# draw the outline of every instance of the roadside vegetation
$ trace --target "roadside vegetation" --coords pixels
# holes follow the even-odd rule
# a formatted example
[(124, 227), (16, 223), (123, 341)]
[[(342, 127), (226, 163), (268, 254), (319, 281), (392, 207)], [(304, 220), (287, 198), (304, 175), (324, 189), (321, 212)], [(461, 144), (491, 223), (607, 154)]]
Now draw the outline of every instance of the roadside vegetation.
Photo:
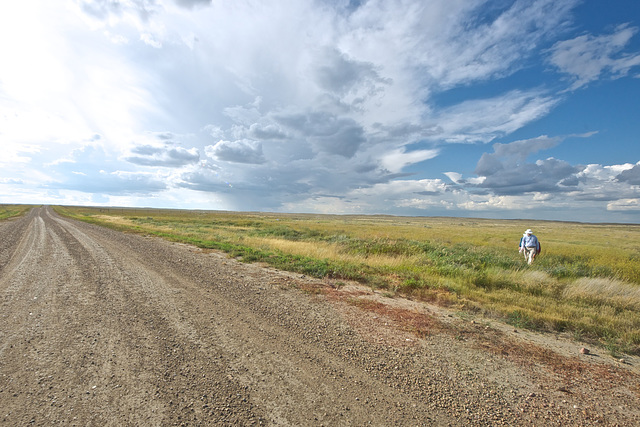
[[(207, 249), (221, 250), (246, 262), (262, 262), (278, 268), (311, 276), (331, 279), (335, 286), (341, 286), (341, 281), (354, 280), (384, 291), (390, 297), (400, 295), (431, 302), (463, 311), (473, 311), (504, 320), (518, 328), (571, 333), (577, 338), (598, 342), (612, 353), (640, 354), (640, 225), (589, 224), (541, 221), (375, 216), (346, 216), (134, 209), (56, 207), (57, 213), (120, 230), (158, 236), (169, 240), (191, 244)], [(531, 266), (527, 266), (518, 250), (519, 239), (526, 228), (532, 228), (542, 243), (542, 253)]]
[(29, 211), (33, 206), (29, 205), (16, 205), (0, 204), (0, 220), (2, 220), (22, 215)]

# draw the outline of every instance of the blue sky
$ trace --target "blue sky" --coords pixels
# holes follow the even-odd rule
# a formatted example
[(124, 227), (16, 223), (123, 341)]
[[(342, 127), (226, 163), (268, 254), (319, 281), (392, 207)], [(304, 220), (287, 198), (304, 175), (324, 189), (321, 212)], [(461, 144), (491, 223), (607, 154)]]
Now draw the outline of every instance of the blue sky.
[(588, 1), (568, 0), (390, 0), (386, 1), (310, 0), (59, 0), (27, 0), (0, 4), (0, 203), (28, 203), (361, 214), (432, 215), (640, 223), (640, 4), (635, 0)]

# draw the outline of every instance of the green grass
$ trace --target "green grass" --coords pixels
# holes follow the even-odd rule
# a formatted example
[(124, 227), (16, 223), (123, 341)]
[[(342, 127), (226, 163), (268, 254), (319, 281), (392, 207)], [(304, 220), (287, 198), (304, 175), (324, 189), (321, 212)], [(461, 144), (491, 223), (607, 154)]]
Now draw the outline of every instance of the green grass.
[(34, 206), (28, 205), (16, 205), (0, 204), (0, 220), (4, 220), (10, 218), (18, 216), (23, 215), (30, 210)]
[[(451, 218), (414, 218), (379, 216), (338, 216), (137, 209), (57, 208), (59, 213), (121, 230), (155, 235), (171, 240), (223, 251), (246, 262), (263, 262), (278, 268), (312, 276), (357, 281), (383, 290), (390, 295), (402, 295), (470, 311), (477, 311), (504, 320), (517, 327), (551, 331), (564, 331), (600, 343), (612, 352), (640, 353), (640, 225), (607, 225), (515, 220), (506, 221)], [(528, 267), (516, 247), (525, 228), (533, 228), (543, 244), (543, 253)]]

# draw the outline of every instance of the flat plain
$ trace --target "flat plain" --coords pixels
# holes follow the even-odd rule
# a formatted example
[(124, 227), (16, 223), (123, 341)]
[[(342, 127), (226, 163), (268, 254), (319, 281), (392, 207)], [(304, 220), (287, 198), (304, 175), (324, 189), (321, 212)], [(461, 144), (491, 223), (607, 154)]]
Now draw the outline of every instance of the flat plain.
[[(634, 425), (640, 416), (640, 377), (637, 356), (590, 345), (572, 333), (517, 326), (504, 322), (476, 302), (441, 285), (431, 288), (438, 297), (429, 302), (429, 288), (395, 286), (404, 280), (381, 263), (352, 270), (351, 254), (334, 266), (329, 258), (280, 254), (271, 249), (204, 239), (198, 246), (179, 239), (149, 211), (135, 214), (96, 211), (84, 219), (108, 221), (120, 227), (152, 222), (167, 235), (162, 240), (146, 229), (129, 234), (63, 217), (48, 207), (35, 208), (25, 215), (0, 222), (0, 424), (7, 425), (358, 425)], [(297, 243), (288, 227), (276, 231), (260, 224), (263, 236), (235, 233), (245, 240), (285, 234), (289, 239), (274, 239)], [(339, 218), (357, 223), (340, 226), (345, 236), (331, 243), (371, 247), (371, 242), (346, 243), (360, 218)], [(265, 258), (289, 263), (292, 270), (305, 263), (310, 272), (276, 270)], [(507, 235), (504, 247), (516, 252), (514, 263), (521, 260)], [(234, 228), (252, 231), (246, 217)], [(431, 238), (430, 245), (456, 245)], [(412, 234), (403, 244), (411, 251)], [(275, 225), (285, 220), (267, 215)], [(208, 248), (216, 241), (223, 249)]]
[[(258, 262), (282, 269), (332, 281), (337, 285), (353, 281), (384, 292), (391, 297), (398, 295), (467, 312), (473, 312), (523, 328), (548, 332), (565, 333), (604, 347), (612, 354), (640, 354), (640, 226), (625, 224), (589, 224), (546, 221), (413, 217), (320, 215), (92, 208), (60, 208), (61, 212), (79, 219), (127, 231), (154, 235), (208, 249), (222, 250), (246, 262)], [(523, 231), (531, 227), (542, 242), (542, 253), (530, 267), (516, 249)]]

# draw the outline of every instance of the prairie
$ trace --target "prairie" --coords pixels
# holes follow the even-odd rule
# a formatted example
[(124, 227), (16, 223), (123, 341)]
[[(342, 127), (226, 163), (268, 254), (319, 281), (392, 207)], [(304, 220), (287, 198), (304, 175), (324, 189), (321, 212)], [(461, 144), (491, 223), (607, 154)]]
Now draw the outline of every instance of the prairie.
[(14, 205), (4, 204), (0, 206), (0, 220), (7, 219), (13, 217), (22, 215), (32, 208), (34, 206), (26, 205)]
[[(112, 208), (56, 207), (59, 214), (125, 231), (153, 235), (210, 249), (221, 250), (246, 262), (262, 262), (278, 268), (327, 279), (335, 286), (354, 280), (384, 291), (388, 297), (401, 296), (437, 304), (456, 310), (478, 312), (491, 318), (503, 320), (517, 327), (557, 333), (562, 332), (601, 345), (613, 353), (640, 354), (640, 225), (572, 223), (568, 222), (453, 218), (293, 214)], [(519, 239), (526, 228), (532, 228), (542, 243), (542, 252), (531, 267), (527, 265), (518, 250)]]

